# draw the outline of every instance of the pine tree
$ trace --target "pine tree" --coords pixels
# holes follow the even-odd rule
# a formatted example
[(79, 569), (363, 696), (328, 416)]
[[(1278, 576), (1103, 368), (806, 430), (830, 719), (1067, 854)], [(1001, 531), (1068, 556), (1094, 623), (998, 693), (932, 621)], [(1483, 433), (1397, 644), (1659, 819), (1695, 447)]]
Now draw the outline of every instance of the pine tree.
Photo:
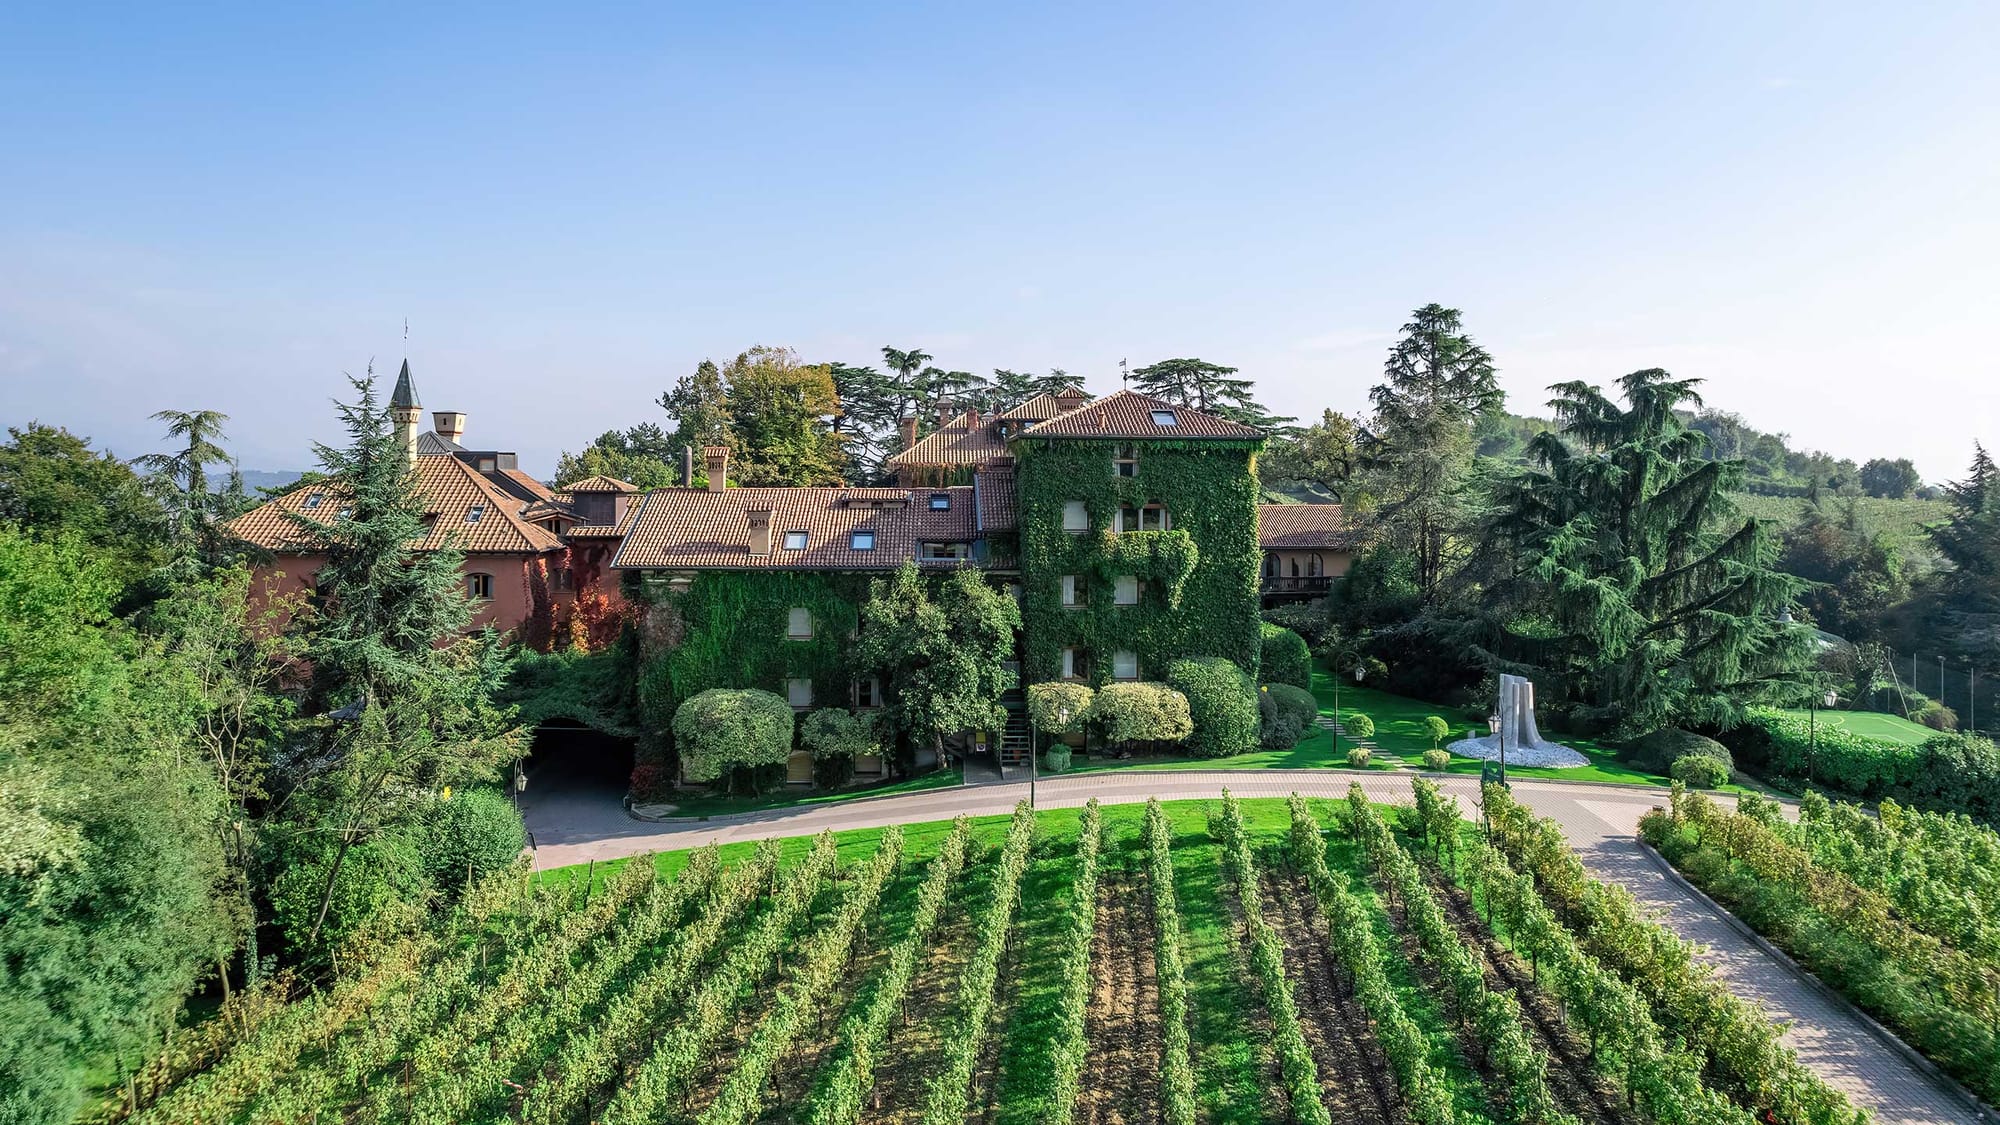
[(1482, 412), (1498, 408), (1502, 400), (1490, 355), (1465, 334), (1459, 311), (1432, 304), (1416, 310), (1385, 365), (1385, 381), (1370, 390), (1376, 413), (1360, 443), (1368, 469), (1368, 491), (1380, 500), (1375, 519), (1381, 539), (1411, 556), (1421, 601), (1428, 605), (1437, 599), (1442, 582), (1463, 562), (1472, 541), (1473, 423)]
[(1274, 416), (1255, 400), (1253, 381), (1235, 377), (1238, 369), (1193, 358), (1163, 360), (1130, 371), (1130, 383), (1133, 389), (1171, 403), (1267, 430), (1281, 428), (1296, 419)]
[(1002, 413), (1022, 404), (1035, 395), (1035, 377), (1027, 374), (1005, 369), (994, 369), (991, 382), (992, 394), (992, 408), (997, 413)]
[(1058, 395), (1065, 391), (1082, 391), (1084, 387), (1084, 378), (1080, 375), (1073, 375), (1062, 368), (1052, 368), (1046, 375), (1035, 377), (1031, 383), (1031, 397), (1042, 395)]
[(1668, 724), (1733, 725), (1747, 704), (1789, 698), (1811, 662), (1809, 631), (1780, 622), (1780, 614), (1795, 601), (1804, 583), (1777, 570), (1775, 538), (1763, 523), (1735, 516), (1725, 493), (1741, 479), (1741, 462), (1704, 459), (1704, 438), (1686, 425), (1680, 408), (1700, 402), (1695, 380), (1672, 380), (1665, 371), (1650, 368), (1621, 378), (1622, 408), (1593, 386), (1573, 381), (1553, 387), (1560, 434), (1539, 434), (1530, 445), (1536, 464), (1504, 485), (1488, 542), (1506, 566), (1494, 592), (1500, 611), (1492, 641), (1500, 662), (1530, 671), (1552, 700), (1572, 702), (1578, 713), (1626, 733), (1641, 734)]
[(1952, 567), (1940, 581), (1937, 619), (1940, 635), (1937, 639), (1964, 658), (1988, 667), (2000, 659), (2000, 471), (1983, 445), (1976, 445), (1974, 457), (1966, 478), (1945, 488), (1952, 510), (1950, 518), (1930, 531), (1931, 542)]
[(167, 423), (166, 436), (183, 444), (175, 452), (144, 454), (133, 463), (152, 474), (167, 497), (171, 534), (177, 547), (175, 560), (169, 564), (169, 571), (181, 579), (194, 578), (196, 568), (211, 568), (224, 562), (224, 543), (216, 527), (230, 501), (209, 487), (208, 466), (221, 464), (230, 467), (240, 497), (240, 479), (234, 477), (234, 460), (221, 445), (228, 416), (213, 410), (184, 411), (163, 410), (151, 415), (153, 420)]

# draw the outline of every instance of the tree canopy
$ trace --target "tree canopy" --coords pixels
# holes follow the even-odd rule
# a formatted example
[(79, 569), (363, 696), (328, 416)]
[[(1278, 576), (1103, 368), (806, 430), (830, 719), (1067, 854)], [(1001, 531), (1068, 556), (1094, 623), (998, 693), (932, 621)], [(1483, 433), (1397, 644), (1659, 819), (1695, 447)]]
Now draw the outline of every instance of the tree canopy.
[(955, 569), (935, 581), (907, 562), (891, 578), (873, 580), (868, 601), (863, 606), (855, 660), (859, 666), (882, 674), (890, 731), (910, 742), (941, 746), (943, 736), (970, 729), (998, 730), (1006, 721), (999, 699), (1016, 681), (1009, 667), (1021, 619), (1015, 600), (992, 588), (976, 569)]

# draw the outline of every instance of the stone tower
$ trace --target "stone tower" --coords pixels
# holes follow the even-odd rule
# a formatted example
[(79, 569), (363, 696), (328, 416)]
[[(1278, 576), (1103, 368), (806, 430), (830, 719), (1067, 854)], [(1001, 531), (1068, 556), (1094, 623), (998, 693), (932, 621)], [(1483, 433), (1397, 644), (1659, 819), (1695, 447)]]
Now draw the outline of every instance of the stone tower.
[(403, 363), (389, 403), (389, 413), (408, 456), (415, 458), (422, 408), (411, 377), (409, 365), (406, 358)]

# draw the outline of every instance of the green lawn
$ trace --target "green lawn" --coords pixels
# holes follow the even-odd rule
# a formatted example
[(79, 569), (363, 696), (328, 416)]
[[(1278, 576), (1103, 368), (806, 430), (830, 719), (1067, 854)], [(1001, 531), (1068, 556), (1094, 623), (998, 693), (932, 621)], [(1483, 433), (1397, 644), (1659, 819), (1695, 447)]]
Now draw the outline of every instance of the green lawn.
[(1783, 713), (1802, 722), (1812, 721), (1824, 728), (1840, 728), (1862, 737), (1904, 745), (1920, 745), (1940, 734), (1936, 730), (1895, 715), (1883, 713), (1824, 710), (1809, 712), (1805, 710), (1791, 710)]

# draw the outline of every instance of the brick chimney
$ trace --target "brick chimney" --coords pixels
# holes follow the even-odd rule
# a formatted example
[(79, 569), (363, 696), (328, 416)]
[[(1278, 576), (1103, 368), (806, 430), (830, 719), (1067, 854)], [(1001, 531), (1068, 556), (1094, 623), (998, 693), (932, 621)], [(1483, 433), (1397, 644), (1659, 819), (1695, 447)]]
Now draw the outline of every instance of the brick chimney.
[(977, 408), (972, 408), (967, 415), (967, 421), (970, 430), (976, 432), (983, 426), (983, 413)]
[(453, 411), (433, 411), (434, 431), (441, 437), (455, 443), (460, 442), (465, 432), (467, 415), (463, 412)]
[(953, 409), (949, 406), (940, 402), (937, 408), (937, 428), (942, 431), (949, 425), (953, 418)]
[(900, 427), (901, 446), (903, 450), (908, 450), (916, 444), (919, 419), (914, 414), (901, 420)]
[(772, 509), (755, 509), (745, 511), (749, 527), (749, 553), (753, 556), (769, 556), (772, 550), (771, 529)]
[(705, 446), (703, 451), (708, 477), (708, 491), (722, 493), (726, 488), (726, 476), (730, 453), (728, 446)]

